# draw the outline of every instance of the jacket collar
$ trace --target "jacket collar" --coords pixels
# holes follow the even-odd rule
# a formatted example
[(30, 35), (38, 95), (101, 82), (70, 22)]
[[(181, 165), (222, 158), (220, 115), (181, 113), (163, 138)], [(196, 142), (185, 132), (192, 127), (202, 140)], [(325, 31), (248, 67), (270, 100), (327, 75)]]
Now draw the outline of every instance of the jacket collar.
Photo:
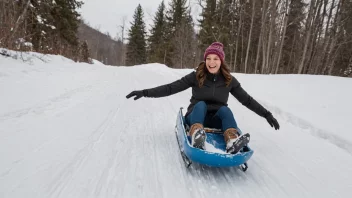
[(219, 72), (215, 74), (214, 74), (207, 72), (207, 79), (213, 82), (216, 82), (219, 78), (221, 73), (220, 69)]

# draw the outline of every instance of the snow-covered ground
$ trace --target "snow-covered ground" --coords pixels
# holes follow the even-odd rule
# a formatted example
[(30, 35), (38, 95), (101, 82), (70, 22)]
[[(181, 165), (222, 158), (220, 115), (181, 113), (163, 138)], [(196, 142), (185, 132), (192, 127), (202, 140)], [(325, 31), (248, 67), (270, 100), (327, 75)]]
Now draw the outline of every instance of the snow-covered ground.
[(177, 113), (180, 107), (187, 107), (192, 89), (164, 98), (143, 98), (139, 100), (128, 100), (124, 97), (133, 90), (153, 87), (176, 80), (191, 71), (190, 69), (180, 70), (172, 69), (160, 64), (153, 64), (130, 67), (114, 67), (102, 65), (96, 60), (94, 65), (73, 62), (59, 56), (41, 56), (37, 54), (37, 57), (25, 62), (0, 55), (0, 198), (61, 197), (65, 198), (112, 197), (163, 197), (167, 198), (222, 197), (350, 197), (352, 192), (352, 92), (352, 79), (326, 76), (292, 75), (254, 75), (234, 74), (250, 94), (274, 114), (282, 127), (276, 132), (265, 120), (244, 107), (233, 96), (229, 100), (229, 104), (242, 131), (251, 133), (251, 147), (254, 151), (254, 156), (248, 161), (249, 169), (245, 173), (236, 168), (210, 168), (194, 164), (190, 169), (185, 168), (179, 152), (174, 132)]

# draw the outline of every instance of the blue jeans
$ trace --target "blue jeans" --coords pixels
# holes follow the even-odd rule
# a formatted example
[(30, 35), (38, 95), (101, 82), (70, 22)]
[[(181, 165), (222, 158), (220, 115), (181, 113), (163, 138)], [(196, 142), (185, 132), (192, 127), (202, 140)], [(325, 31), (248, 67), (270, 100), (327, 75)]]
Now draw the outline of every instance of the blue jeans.
[(186, 116), (186, 123), (190, 126), (194, 124), (195, 123), (199, 123), (204, 124), (202, 125), (206, 127), (222, 129), (222, 131), (224, 131), (229, 128), (236, 128), (237, 130), (237, 124), (234, 117), (232, 112), (229, 107), (225, 106), (223, 106), (214, 114), (208, 114), (207, 111), (207, 106), (205, 102), (203, 101), (199, 101), (201, 102), (196, 103), (191, 113)]

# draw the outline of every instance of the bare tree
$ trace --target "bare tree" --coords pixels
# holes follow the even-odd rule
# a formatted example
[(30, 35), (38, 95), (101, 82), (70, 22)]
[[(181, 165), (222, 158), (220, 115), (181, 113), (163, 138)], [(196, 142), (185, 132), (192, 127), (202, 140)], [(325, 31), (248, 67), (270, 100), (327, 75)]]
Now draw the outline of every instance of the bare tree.
[(326, 35), (325, 35), (323, 53), (323, 58), (321, 62), (320, 72), (324, 74), (326, 70), (326, 63), (328, 59), (329, 50), (329, 46), (331, 46), (331, 44), (332, 38), (335, 32), (337, 17), (336, 17), (338, 12), (339, 12), (340, 3), (338, 1), (337, 6), (335, 13), (335, 18), (331, 29), (329, 29), (330, 21), (332, 17), (332, 12), (333, 14), (335, 0), (333, 0), (330, 10), (329, 16), (328, 18), (328, 22), (326, 26)]
[(331, 75), (334, 67), (335, 66), (334, 63), (338, 50), (341, 45), (338, 45), (338, 41), (341, 31), (340, 33), (341, 25), (341, 13), (340, 9), (344, 2), (344, 0), (341, 0), (338, 5), (337, 11), (335, 16), (335, 20), (336, 19), (333, 27), (334, 31), (332, 41), (330, 45), (330, 49), (328, 55), (327, 67), (329, 68), (328, 73), (328, 75)]
[[(332, 17), (332, 13), (335, 6), (335, 0), (332, 0), (329, 13), (326, 24), (325, 29), (325, 31), (323, 41), (322, 48), (319, 53), (320, 55), (319, 59), (318, 59), (316, 64), (314, 73), (316, 74), (320, 73), (323, 69), (324, 66), (323, 63), (325, 59), (325, 53), (327, 49), (328, 43), (329, 34), (329, 30), (330, 22)], [(324, 22), (325, 14), (325, 10), (327, 7), (329, 0), (324, 0), (324, 8), (323, 19), (322, 19)]]
[(313, 12), (315, 8), (315, 4), (316, 0), (312, 0), (310, 4), (310, 6), (308, 16), (305, 27), (306, 32), (305, 33), (305, 39), (303, 51), (301, 58), (301, 60), (298, 69), (298, 74), (300, 74), (302, 73), (305, 59), (308, 45), (310, 40), (312, 26), (312, 22)]
[(235, 54), (234, 59), (235, 57), (234, 61), (233, 66), (234, 64), (233, 68), (235, 68), (237, 63), (238, 51), (238, 46), (240, 35), (242, 23), (243, 11), (243, 7), (242, 3), (238, 3), (240, 4), (239, 7), (239, 14), (240, 16), (238, 24), (237, 32), (237, 36), (235, 46)]
[(322, 2), (324, 1), (317, 1), (317, 6), (316, 4), (315, 8), (312, 21), (312, 30), (311, 41), (308, 48), (307, 53), (306, 59), (307, 59), (306, 63), (303, 70), (303, 73), (310, 73), (311, 71), (310, 65), (311, 65), (314, 58), (315, 52), (314, 48), (315, 50), (318, 41), (318, 37), (317, 39), (320, 29), (320, 28), (322, 25), (320, 24), (321, 20), (320, 21), (321, 13), (321, 9), (323, 4)]
[(279, 67), (281, 58), (282, 51), (285, 38), (287, 27), (288, 18), (288, 14), (289, 0), (284, 1), (286, 2), (285, 7), (284, 18), (282, 35), (280, 45), (279, 52), (277, 58), (275, 70), (275, 74), (279, 73), (278, 72)]
[(123, 15), (122, 21), (122, 25), (120, 25), (121, 31), (121, 40), (123, 45), (122, 46), (121, 52), (122, 54), (122, 59), (120, 64), (123, 65), (125, 65), (126, 57), (126, 51), (124, 43), (125, 39), (124, 34), (125, 31), (126, 19), (128, 17), (124, 16)]
[(22, 12), (18, 18), (14, 25), (14, 27), (15, 28), (11, 29), (12, 33), (9, 39), (11, 41), (14, 36), (15, 35), (18, 28), (20, 24), (23, 20), (27, 12), (30, 2), (30, 0), (28, 0)]
[[(259, 60), (260, 56), (260, 50), (264, 44), (264, 39), (263, 39), (265, 32), (264, 30), (265, 26), (266, 10), (266, 1), (268, 0), (263, 0), (262, 9), (261, 25), (260, 32), (259, 41), (257, 51), (255, 66), (255, 72), (253, 73), (257, 73), (258, 69)], [(264, 62), (264, 55), (263, 57), (263, 64)], [(262, 53), (265, 54), (265, 52)], [(264, 47), (263, 48), (264, 50)]]
[(247, 73), (247, 65), (248, 61), (249, 51), (251, 44), (251, 38), (253, 26), (255, 13), (255, 4), (256, 0), (252, 0), (252, 9), (251, 22), (249, 35), (248, 40), (246, 53), (245, 62), (245, 67), (244, 72)]
[(262, 66), (262, 73), (267, 73), (269, 69), (269, 64), (271, 53), (271, 46), (272, 46), (274, 30), (275, 26), (274, 26), (276, 15), (276, 0), (271, 0), (270, 11), (270, 23), (268, 39), (266, 52), (265, 56), (266, 56), (264, 63)]

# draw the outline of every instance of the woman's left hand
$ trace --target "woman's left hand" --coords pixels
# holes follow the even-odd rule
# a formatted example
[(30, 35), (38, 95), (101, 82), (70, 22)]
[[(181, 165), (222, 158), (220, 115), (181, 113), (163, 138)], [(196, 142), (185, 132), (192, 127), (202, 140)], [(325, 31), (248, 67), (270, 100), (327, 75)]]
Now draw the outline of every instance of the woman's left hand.
[(275, 130), (277, 130), (281, 127), (280, 126), (278, 122), (269, 111), (265, 117), (268, 122), (270, 125), (270, 126), (275, 128)]

